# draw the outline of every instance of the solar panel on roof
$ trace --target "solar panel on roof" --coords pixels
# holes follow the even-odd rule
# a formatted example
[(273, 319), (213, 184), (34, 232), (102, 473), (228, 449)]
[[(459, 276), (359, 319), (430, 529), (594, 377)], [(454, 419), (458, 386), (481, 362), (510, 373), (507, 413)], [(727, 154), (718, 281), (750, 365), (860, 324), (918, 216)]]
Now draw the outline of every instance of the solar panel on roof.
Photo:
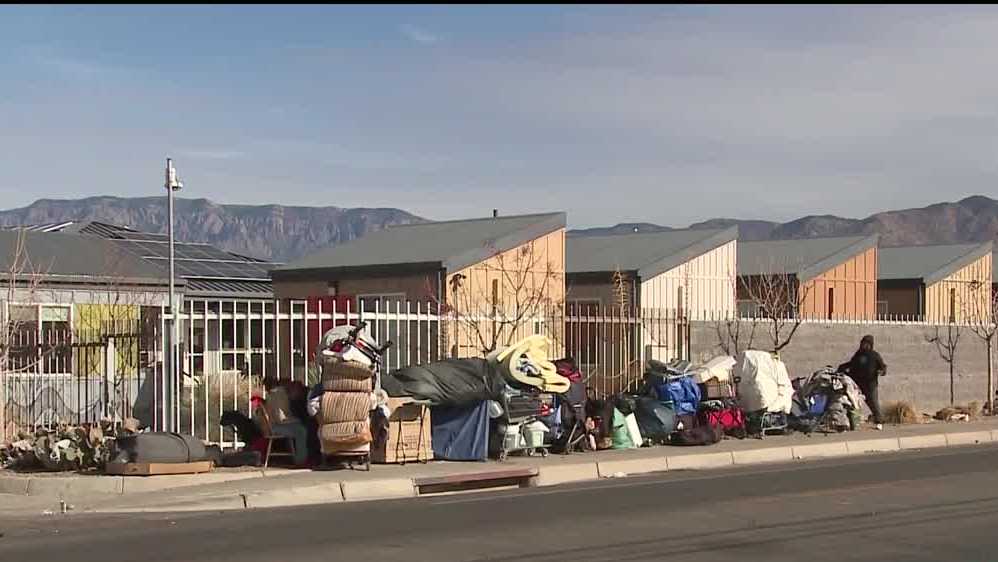
[(167, 235), (150, 233), (134, 232), (118, 232), (117, 236), (124, 240), (133, 241), (169, 242)]

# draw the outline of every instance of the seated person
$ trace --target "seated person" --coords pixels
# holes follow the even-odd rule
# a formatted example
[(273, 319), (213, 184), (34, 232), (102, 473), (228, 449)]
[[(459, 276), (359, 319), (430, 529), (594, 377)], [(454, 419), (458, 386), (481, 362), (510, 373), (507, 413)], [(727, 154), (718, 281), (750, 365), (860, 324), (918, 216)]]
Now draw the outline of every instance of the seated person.
[[(270, 418), (273, 435), (277, 436), (290, 437), (294, 443), (294, 464), (298, 466), (304, 466), (308, 456), (307, 433), (304, 423), (291, 412), (290, 402), (286, 388), (275, 378), (269, 376), (264, 379), (263, 383), (267, 393), (263, 406)], [(259, 407), (254, 413), (254, 419), (262, 428), (262, 420)]]

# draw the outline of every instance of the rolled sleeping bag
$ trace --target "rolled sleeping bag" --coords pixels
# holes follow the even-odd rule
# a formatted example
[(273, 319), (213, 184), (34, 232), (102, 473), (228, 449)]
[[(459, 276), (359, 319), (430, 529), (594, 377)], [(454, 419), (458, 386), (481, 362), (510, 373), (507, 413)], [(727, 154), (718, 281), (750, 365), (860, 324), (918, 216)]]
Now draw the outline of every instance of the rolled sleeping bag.
[(371, 392), (373, 388), (372, 379), (361, 380), (348, 378), (331, 378), (322, 380), (323, 390), (327, 392)]
[(318, 434), (322, 451), (326, 454), (341, 450), (371, 443), (372, 439), (369, 422), (351, 421), (325, 424), (320, 426)]
[(211, 460), (203, 442), (195, 436), (176, 433), (162, 432), (151, 432), (118, 437), (115, 443), (115, 456), (108, 462), (119, 463), (187, 463)]
[(323, 365), (322, 377), (323, 381), (330, 379), (372, 380), (375, 375), (374, 371), (370, 367), (358, 362), (350, 361), (344, 361), (331, 357), (324, 357), (322, 365)]
[(322, 397), (317, 419), (319, 424), (326, 424), (352, 421), (368, 423), (371, 406), (371, 397), (369, 392), (325, 392)]

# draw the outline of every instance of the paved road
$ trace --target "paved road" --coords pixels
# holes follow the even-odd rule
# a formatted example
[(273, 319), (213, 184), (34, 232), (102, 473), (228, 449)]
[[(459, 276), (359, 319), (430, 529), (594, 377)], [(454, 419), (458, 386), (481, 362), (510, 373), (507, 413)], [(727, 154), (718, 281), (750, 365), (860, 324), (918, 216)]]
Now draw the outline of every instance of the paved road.
[(995, 560), (998, 538), (998, 446), (986, 446), (935, 452), (909, 453), (771, 467), (648, 476), (561, 487), (285, 509), (198, 514), (106, 516), (86, 514), (0, 522), (0, 560), (145, 561), (187, 561), (394, 560), (419, 561), (482, 560), (583, 561), (666, 560), (687, 561), (806, 560), (810, 562), (854, 560)]

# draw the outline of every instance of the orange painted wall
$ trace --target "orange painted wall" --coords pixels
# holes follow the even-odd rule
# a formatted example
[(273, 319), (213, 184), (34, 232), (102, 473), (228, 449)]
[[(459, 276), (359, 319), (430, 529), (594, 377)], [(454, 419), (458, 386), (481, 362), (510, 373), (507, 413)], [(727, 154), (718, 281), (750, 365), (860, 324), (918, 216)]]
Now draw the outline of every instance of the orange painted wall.
[(976, 314), (982, 314), (989, 318), (990, 291), (992, 276), (992, 255), (989, 253), (939, 282), (925, 288), (925, 309), (926, 319), (931, 322), (961, 322), (972, 318)]
[[(518, 247), (504, 252), (458, 272), (448, 273), (446, 291), (448, 305), (460, 316), (489, 314), (493, 305), (502, 307), (507, 311), (503, 316), (512, 318), (518, 302), (522, 305), (531, 295), (542, 294), (550, 312), (559, 311), (565, 302), (565, 229), (562, 228)], [(454, 322), (450, 337), (452, 353), (462, 357), (480, 356), (482, 352), (481, 337), (464, 322)], [(515, 341), (534, 333), (532, 327), (522, 323), (514, 333), (503, 332), (499, 335), (503, 344), (510, 340)], [(546, 322), (544, 331), (557, 343), (562, 340), (563, 322)], [(485, 339), (491, 341), (492, 325), (478, 328), (486, 331)], [(460, 288), (455, 291), (454, 280), (459, 275), (463, 277)]]
[[(803, 314), (807, 317), (821, 319), (876, 319), (876, 308), (878, 260), (877, 248), (874, 247), (842, 263), (805, 284), (806, 296), (803, 303)], [(829, 301), (829, 289), (833, 300)]]

